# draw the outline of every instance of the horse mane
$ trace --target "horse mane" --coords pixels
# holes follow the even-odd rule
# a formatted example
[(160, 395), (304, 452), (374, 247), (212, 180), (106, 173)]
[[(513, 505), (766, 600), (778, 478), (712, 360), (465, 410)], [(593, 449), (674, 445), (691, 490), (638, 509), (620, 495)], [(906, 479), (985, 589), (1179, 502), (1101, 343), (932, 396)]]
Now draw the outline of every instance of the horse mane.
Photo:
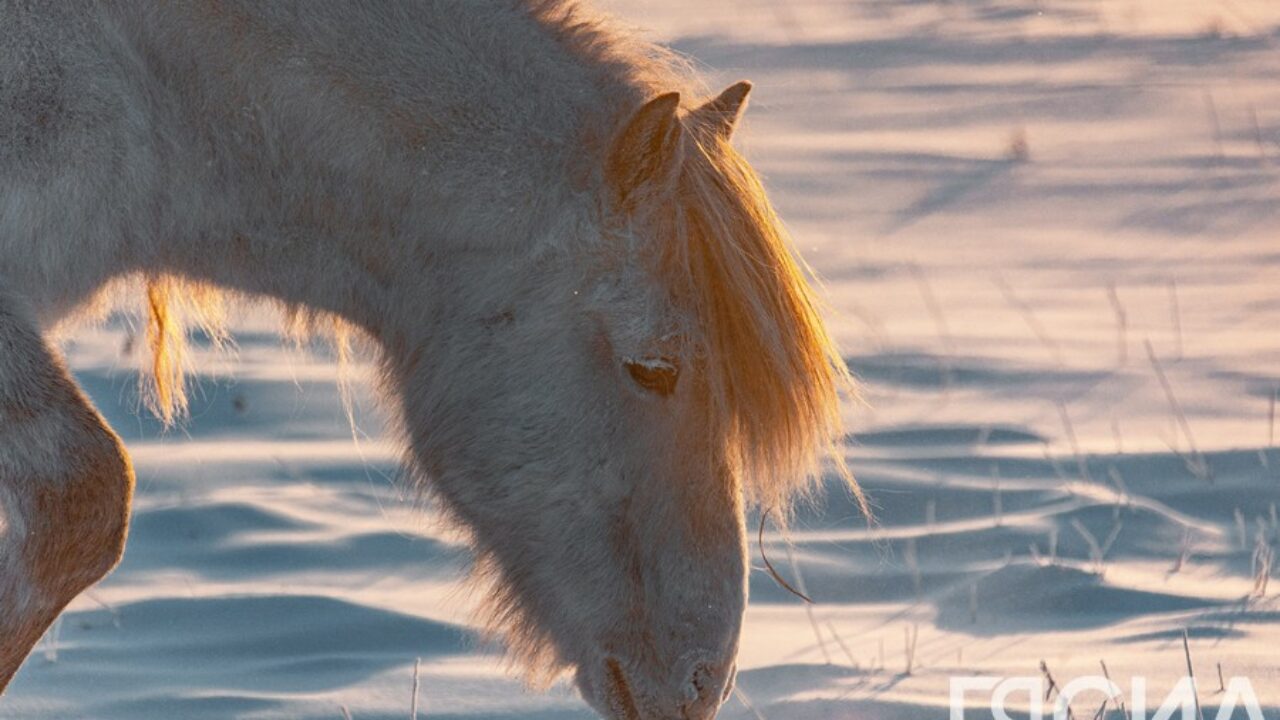
[[(856, 388), (846, 364), (825, 327), (813, 286), (817, 279), (798, 256), (754, 169), (719, 131), (686, 122), (690, 146), (678, 189), (669, 257), (663, 268), (669, 282), (685, 291), (706, 341), (706, 370), (718, 435), (749, 499), (784, 522), (796, 500), (810, 496), (825, 456), (869, 518), (867, 502), (844, 462), (841, 444), (845, 435), (838, 402), (841, 392), (856, 398)], [(687, 103), (708, 94), (686, 59), (615, 24), (577, 0), (515, 0), (567, 50), (595, 70), (606, 93), (614, 93), (613, 114), (603, 120), (608, 135), (622, 122), (617, 107), (625, 114), (660, 93), (680, 90)]]
[(759, 176), (721, 133), (711, 128), (688, 128), (693, 140), (678, 187), (675, 214), (676, 252), (666, 268), (690, 296), (705, 341), (705, 372), (726, 456), (741, 476), (748, 498), (784, 522), (796, 498), (808, 498), (826, 458), (868, 515), (867, 503), (842, 458), (843, 425), (839, 405), (841, 392), (856, 397), (855, 385), (840, 352), (826, 329), (810, 268), (794, 252), (787, 231), (768, 199)]
[[(143, 278), (145, 303), (145, 337), (150, 358), (150, 372), (140, 375), (140, 396), (147, 409), (169, 430), (187, 416), (189, 402), (188, 393), (189, 347), (192, 328), (197, 329), (218, 350), (235, 344), (227, 327), (227, 308), (229, 304), (261, 302), (261, 298), (248, 298), (213, 285), (174, 274), (152, 274)], [(356, 329), (339, 317), (306, 307), (277, 302), (282, 318), (283, 335), (300, 348), (307, 339), (319, 336), (332, 344), (339, 367), (340, 397), (349, 420), (354, 424), (352, 389), (345, 371), (349, 363)]]

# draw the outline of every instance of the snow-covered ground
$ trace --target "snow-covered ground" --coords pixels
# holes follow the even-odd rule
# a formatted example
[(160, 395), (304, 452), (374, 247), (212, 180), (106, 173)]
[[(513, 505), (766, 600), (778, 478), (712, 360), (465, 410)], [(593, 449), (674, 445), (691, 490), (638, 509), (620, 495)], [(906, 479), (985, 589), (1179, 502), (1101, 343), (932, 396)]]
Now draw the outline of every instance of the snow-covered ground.
[[(1147, 676), (1154, 705), (1185, 671), (1184, 629), (1208, 718), (1219, 701), (1218, 674), (1249, 677), (1270, 718), (1280, 712), (1280, 581), (1256, 594), (1259, 559), (1280, 543), (1280, 450), (1275, 449), (1274, 402), (1280, 376), (1280, 3), (1273, 0), (649, 0), (608, 6), (704, 63), (713, 87), (747, 76), (757, 84), (741, 143), (763, 173), (806, 258), (824, 279), (834, 325), (868, 403), (847, 408), (850, 460), (878, 509), (878, 527), (870, 531), (841, 493), (797, 520), (789, 539), (765, 532), (768, 556), (817, 601), (808, 608), (757, 570), (741, 659), (740, 691), (721, 716), (736, 719), (946, 718), (952, 675), (1041, 676), (1041, 660), (1060, 683), (1107, 669), (1127, 692), (1133, 675)], [(360, 412), (361, 442), (352, 442), (328, 354), (289, 350), (267, 322), (253, 317), (240, 324), (238, 359), (208, 355), (190, 423), (168, 436), (134, 412), (137, 357), (123, 352), (128, 328), (120, 321), (74, 333), (64, 343), (78, 377), (131, 447), (140, 475), (132, 538), (122, 568), (73, 606), (0, 703), (4, 720), (303, 718), (407, 719), (417, 657), (421, 716), (429, 718), (592, 718), (569, 688), (529, 695), (493, 655), (478, 650), (461, 580), (466, 550), (396, 491), (394, 451), (379, 441), (376, 415)], [(1081, 698), (1074, 717), (1094, 717), (1101, 696)]]

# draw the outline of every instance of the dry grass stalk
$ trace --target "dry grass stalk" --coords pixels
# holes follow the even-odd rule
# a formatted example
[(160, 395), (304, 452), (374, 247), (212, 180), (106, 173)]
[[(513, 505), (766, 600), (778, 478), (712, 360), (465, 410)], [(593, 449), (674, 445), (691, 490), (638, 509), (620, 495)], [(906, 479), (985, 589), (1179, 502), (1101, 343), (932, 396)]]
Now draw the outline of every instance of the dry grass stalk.
[(977, 624), (978, 620), (978, 590), (976, 582), (970, 585), (969, 590), (969, 607), (971, 624)]
[(1124, 450), (1123, 437), (1120, 428), (1118, 419), (1113, 411), (1111, 418), (1111, 427), (1117, 455), (1124, 455)]
[[(1046, 661), (1040, 660), (1039, 667), (1046, 682), (1046, 686), (1045, 695), (1042, 701), (1048, 702), (1056, 692), (1060, 694), (1060, 689), (1056, 681), (1048, 667)], [(1069, 705), (1067, 711), (1069, 717), (1073, 717)]]
[(1225, 156), (1223, 144), (1222, 130), (1215, 100), (1211, 90), (1205, 88), (1204, 95), (1208, 117), (1212, 132), (1216, 156), (1219, 161), (1223, 160)]
[(1265, 144), (1262, 130), (1260, 125), (1255, 107), (1251, 104), (1249, 110), (1254, 137), (1258, 152), (1260, 163), (1267, 164), (1270, 159)]
[(1121, 367), (1128, 363), (1128, 344), (1127, 340), (1128, 320), (1127, 312), (1119, 298), (1115, 283), (1110, 283), (1107, 289), (1108, 297), (1116, 316), (1117, 326), (1117, 362)]
[(1056, 404), (1074, 457), (1077, 463), (1080, 478), (1087, 481), (1092, 480), (1085, 457), (1082, 453), (1074, 427), (1065, 405), (1060, 399)]
[(1169, 575), (1177, 574), (1185, 567), (1191, 557), (1192, 547), (1192, 532), (1190, 527), (1184, 528), (1184, 533), (1179, 555), (1175, 562), (1174, 566), (1169, 570)]
[(410, 720), (418, 720), (419, 714), (420, 665), (421, 665), (421, 658), (415, 658), (413, 677)]
[(734, 695), (745, 708), (750, 711), (756, 720), (765, 720), (765, 718), (749, 699), (742, 690), (741, 687), (735, 684), (733, 691)]
[(1108, 476), (1118, 494), (1120, 495), (1123, 506), (1127, 507), (1131, 505), (1132, 500), (1126, 484), (1118, 468), (1114, 464), (1108, 468)]
[(1095, 537), (1079, 519), (1073, 518), (1071, 524), (1089, 546), (1091, 560), (1095, 574), (1101, 575), (1105, 574), (1105, 557), (1117, 538), (1123, 526), (1121, 522), (1116, 522), (1104, 543), (1098, 543)]
[(916, 280), (924, 303), (934, 322), (936, 330), (942, 342), (944, 350), (941, 360), (941, 364), (943, 387), (943, 398), (949, 397), (953, 381), (952, 357), (955, 353), (955, 345), (946, 318), (929, 281), (922, 268), (913, 262), (910, 266), (911, 273)]
[(1253, 595), (1257, 597), (1266, 597), (1275, 559), (1275, 550), (1267, 540), (1265, 529), (1260, 528), (1257, 536), (1252, 559), (1254, 582)]
[(1001, 277), (997, 276), (992, 280), (1000, 290), (1007, 303), (1018, 311), (1028, 326), (1040, 341), (1050, 352), (1056, 365), (1063, 366), (1064, 362), (1060, 347), (1047, 332), (1034, 313), (1031, 307), (1017, 296), (1009, 285)]
[(917, 543), (915, 538), (908, 538), (905, 544), (904, 551), (904, 561), (912, 576), (913, 588), (918, 599), (922, 596), (922, 574), (919, 564)]
[(1175, 338), (1175, 362), (1180, 362), (1184, 356), (1184, 350), (1182, 325), (1177, 280), (1171, 280), (1169, 286), (1171, 321)]
[(1164, 392), (1171, 409), (1189, 445), (1191, 454), (1183, 460), (1187, 463), (1189, 471), (1198, 478), (1212, 483), (1213, 479), (1205, 458), (1198, 449), (1188, 421), (1174, 393), (1171, 385), (1155, 353), (1150, 340), (1145, 340), (1145, 346), (1151, 365)]
[(859, 669), (860, 667), (850, 649), (840, 636), (831, 622), (827, 620), (826, 624), (829, 632), (846, 657), (849, 661), (850, 665), (853, 669)]
[(1188, 631), (1185, 627), (1183, 630), (1183, 639), (1184, 651), (1188, 676), (1190, 678), (1194, 697), (1198, 720), (1204, 720), (1204, 717), (1200, 702), (1191, 656), (1189, 649), (1189, 635)]
[(1275, 442), (1275, 424), (1277, 399), (1280, 394), (1280, 388), (1274, 388), (1270, 400), (1268, 418), (1268, 449), (1274, 448)]
[(814, 601), (806, 594), (795, 588), (789, 583), (778, 573), (769, 559), (765, 551), (764, 532), (765, 525), (770, 511), (766, 510), (762, 515), (759, 526), (758, 537), (758, 545), (762, 560), (764, 563), (767, 571), (774, 580), (784, 589), (807, 603), (812, 604)]
[[(1122, 716), (1126, 718), (1130, 717), (1122, 694), (1117, 694), (1110, 699), (1116, 702)], [(1100, 665), (1104, 676), (1108, 682), (1117, 687), (1111, 677), (1109, 669), (1104, 660), (1100, 660)]]
[[(814, 611), (814, 602), (804, 603), (805, 614), (811, 626), (826, 664), (833, 664), (832, 657), (821, 632)], [(806, 591), (805, 584), (798, 565), (794, 557), (790, 543), (786, 545), (788, 557), (802, 594)]]
[(995, 522), (997, 527), (1003, 527), (1003, 509), (1002, 486), (1002, 480), (998, 466), (993, 469), (993, 480), (994, 484), (993, 493), (993, 510)]
[(912, 675), (914, 669), (918, 637), (919, 626), (918, 623), (910, 626), (904, 626), (904, 643), (905, 665), (904, 675), (908, 676)]

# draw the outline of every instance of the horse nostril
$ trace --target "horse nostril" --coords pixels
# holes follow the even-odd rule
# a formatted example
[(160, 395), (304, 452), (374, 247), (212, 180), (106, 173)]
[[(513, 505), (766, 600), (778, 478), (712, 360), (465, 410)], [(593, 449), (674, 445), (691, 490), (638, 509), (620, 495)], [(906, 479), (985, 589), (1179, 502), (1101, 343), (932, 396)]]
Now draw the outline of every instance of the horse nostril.
[(721, 675), (720, 669), (704, 663), (696, 666), (685, 690), (685, 695), (688, 701), (683, 708), (684, 717), (688, 720), (703, 720), (713, 717), (715, 712), (727, 697), (730, 689), (721, 687), (727, 678)]

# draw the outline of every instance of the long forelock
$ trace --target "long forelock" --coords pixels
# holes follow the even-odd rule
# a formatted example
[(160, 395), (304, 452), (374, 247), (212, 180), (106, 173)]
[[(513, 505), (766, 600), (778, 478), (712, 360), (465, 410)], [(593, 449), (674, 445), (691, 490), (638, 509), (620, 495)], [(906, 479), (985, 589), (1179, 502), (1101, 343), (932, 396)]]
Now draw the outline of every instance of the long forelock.
[[(866, 502), (843, 462), (843, 428), (839, 408), (840, 393), (855, 394), (854, 383), (822, 320), (809, 269), (793, 254), (787, 233), (767, 198), (757, 174), (719, 132), (687, 123), (690, 143), (675, 210), (674, 231), (664, 264), (668, 279), (690, 299), (696, 321), (706, 339), (707, 373), (717, 434), (750, 499), (785, 519), (795, 500), (809, 495), (826, 457), (866, 512)], [(705, 90), (685, 59), (610, 23), (575, 0), (521, 0), (520, 5), (568, 50), (598, 69), (608, 87), (635, 95), (612, 103), (623, 112), (660, 93), (678, 90), (690, 100)], [(607, 137), (621, 118), (611, 117)]]
[(808, 497), (823, 469), (824, 457), (866, 510), (865, 501), (843, 461), (840, 394), (855, 394), (854, 384), (843, 359), (826, 328), (811, 283), (811, 272), (793, 252), (787, 233), (753, 169), (719, 133), (690, 126), (690, 149), (677, 192), (672, 259), (666, 267), (689, 298), (704, 339), (705, 368), (716, 435), (723, 440), (725, 455), (740, 477), (749, 500), (785, 519), (796, 499)]

